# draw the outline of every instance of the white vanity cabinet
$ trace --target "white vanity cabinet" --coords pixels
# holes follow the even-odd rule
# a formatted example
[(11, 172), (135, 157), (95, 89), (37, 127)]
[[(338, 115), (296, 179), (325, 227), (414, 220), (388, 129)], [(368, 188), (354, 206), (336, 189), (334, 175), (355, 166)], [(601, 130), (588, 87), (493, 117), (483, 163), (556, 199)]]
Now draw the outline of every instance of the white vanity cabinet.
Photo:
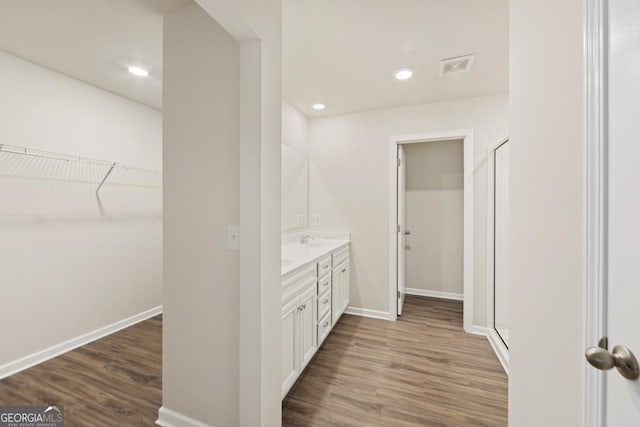
[(316, 266), (313, 265), (283, 282), (282, 306), (281, 311), (281, 392), (283, 398), (297, 378), (300, 373), (316, 352), (318, 346), (317, 333), (317, 283)]
[(320, 254), (305, 264), (297, 265), (284, 275), (282, 280), (281, 333), (281, 393), (283, 399), (302, 371), (311, 360), (320, 346), (348, 305), (349, 299), (349, 248), (348, 242)]
[(332, 263), (333, 267), (332, 272), (332, 325), (335, 325), (349, 304), (350, 287), (349, 284), (349, 249), (348, 247), (332, 255)]

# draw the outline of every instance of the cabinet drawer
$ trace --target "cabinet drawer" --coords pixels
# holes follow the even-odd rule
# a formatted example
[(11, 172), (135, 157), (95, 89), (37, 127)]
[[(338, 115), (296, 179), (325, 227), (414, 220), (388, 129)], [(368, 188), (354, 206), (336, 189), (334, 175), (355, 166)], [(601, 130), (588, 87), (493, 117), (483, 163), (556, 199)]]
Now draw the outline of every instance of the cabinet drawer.
[(318, 298), (317, 320), (320, 321), (325, 315), (331, 311), (331, 291), (326, 292)]
[(326, 258), (321, 260), (318, 264), (318, 269), (317, 278), (321, 278), (330, 273), (332, 268), (332, 257), (330, 256)]
[(291, 299), (295, 298), (310, 287), (315, 287), (317, 280), (317, 273), (315, 264), (313, 264), (294, 275), (283, 280), (281, 286), (281, 303), (285, 304), (292, 300)]
[(347, 246), (332, 255), (332, 260), (333, 266), (336, 266), (340, 264), (349, 259), (349, 247)]
[(327, 291), (331, 289), (332, 280), (332, 276), (330, 274), (325, 277), (320, 279), (320, 281), (318, 281), (318, 285), (317, 294), (320, 295), (324, 294)]
[(331, 330), (331, 314), (329, 311), (322, 319), (318, 324), (318, 347), (322, 343)]

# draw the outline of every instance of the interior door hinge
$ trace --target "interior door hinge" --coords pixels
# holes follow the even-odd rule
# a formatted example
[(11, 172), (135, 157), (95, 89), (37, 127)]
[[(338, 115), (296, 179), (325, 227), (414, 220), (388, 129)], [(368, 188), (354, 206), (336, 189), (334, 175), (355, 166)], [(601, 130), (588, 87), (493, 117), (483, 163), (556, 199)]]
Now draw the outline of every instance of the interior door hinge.
[(397, 229), (398, 234), (401, 230), (401, 227), (398, 223), (397, 228)]
[(401, 298), (401, 294), (400, 291), (397, 291), (397, 299), (400, 299)]
[(398, 167), (401, 166), (401, 160), (399, 157), (397, 160), (397, 165)]

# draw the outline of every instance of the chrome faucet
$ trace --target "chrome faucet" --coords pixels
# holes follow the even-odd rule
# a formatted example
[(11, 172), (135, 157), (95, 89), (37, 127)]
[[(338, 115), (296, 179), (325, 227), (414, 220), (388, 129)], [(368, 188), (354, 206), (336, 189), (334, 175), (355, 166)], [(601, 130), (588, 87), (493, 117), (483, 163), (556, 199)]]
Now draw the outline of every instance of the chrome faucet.
[(301, 236), (299, 241), (301, 245), (302, 244), (308, 244), (311, 237), (310, 235), (305, 235)]

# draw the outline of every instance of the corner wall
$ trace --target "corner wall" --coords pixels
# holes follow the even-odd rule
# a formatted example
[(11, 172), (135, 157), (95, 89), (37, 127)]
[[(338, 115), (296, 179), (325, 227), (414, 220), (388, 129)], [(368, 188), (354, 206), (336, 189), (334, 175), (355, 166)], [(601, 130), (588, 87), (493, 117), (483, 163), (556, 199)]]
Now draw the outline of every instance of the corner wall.
[(520, 427), (536, 427), (546, 425), (583, 426), (583, 371), (585, 367), (583, 340), (583, 286), (582, 282), (583, 212), (583, 1), (522, 0), (510, 2), (510, 191), (509, 216), (510, 259), (509, 282), (510, 288), (509, 425)]
[(168, 13), (164, 20), (164, 249), (163, 404), (163, 408), (213, 426), (233, 426), (239, 424), (239, 263), (239, 252), (227, 249), (227, 225), (239, 225), (240, 185), (240, 45), (197, 4)]
[(351, 282), (351, 306), (389, 312), (389, 163), (390, 136), (453, 130), (474, 129), (475, 166), (474, 275), (475, 288), (474, 325), (486, 326), (486, 270), (487, 158), (488, 148), (507, 137), (508, 100), (507, 95), (494, 96), (412, 106), (319, 118), (310, 120), (310, 216), (320, 215), (321, 229), (351, 231), (352, 249)]

